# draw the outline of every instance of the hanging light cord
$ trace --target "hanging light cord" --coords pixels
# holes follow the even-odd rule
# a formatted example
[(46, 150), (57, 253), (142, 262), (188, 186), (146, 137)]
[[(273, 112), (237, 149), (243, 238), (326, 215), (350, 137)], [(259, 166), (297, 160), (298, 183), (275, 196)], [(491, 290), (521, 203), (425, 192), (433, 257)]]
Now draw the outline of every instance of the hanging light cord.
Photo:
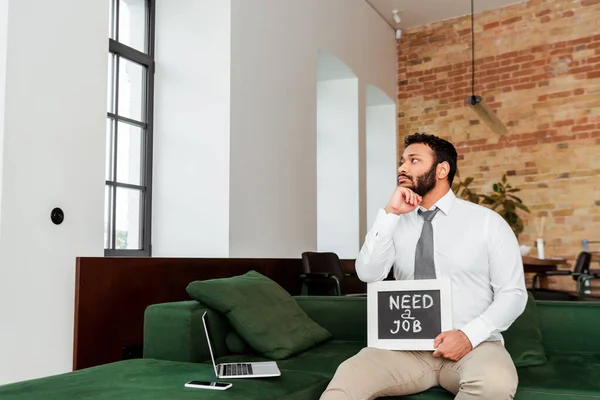
[(472, 93), (473, 99), (472, 99), (474, 102), (475, 94), (474, 86), (475, 84), (475, 54), (474, 43), (475, 45), (474, 36), (474, 0), (471, 0), (471, 23), (472, 45)]

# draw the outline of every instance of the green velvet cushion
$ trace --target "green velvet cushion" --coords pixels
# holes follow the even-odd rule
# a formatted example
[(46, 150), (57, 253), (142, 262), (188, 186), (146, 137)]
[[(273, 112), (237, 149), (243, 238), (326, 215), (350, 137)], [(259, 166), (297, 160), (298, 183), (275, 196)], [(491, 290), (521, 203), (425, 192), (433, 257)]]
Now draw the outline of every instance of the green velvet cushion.
[(227, 348), (230, 353), (237, 354), (243, 354), (249, 352), (249, 347), (243, 340), (236, 332), (231, 331), (226, 334), (225, 340)]
[(536, 366), (545, 364), (547, 361), (545, 350), (542, 344), (543, 340), (541, 327), (537, 307), (532, 294), (528, 292), (528, 298), (526, 307), (524, 311), (514, 322), (503, 335), (505, 340), (505, 346), (517, 367)]
[[(338, 341), (334, 339), (301, 353), (287, 359), (278, 361), (278, 365), (282, 369), (290, 371), (309, 371), (314, 374), (319, 374), (327, 377), (332, 378), (341, 363), (355, 355), (364, 348), (364, 344), (358, 342), (342, 341)], [(269, 360), (260, 356), (244, 354), (236, 354), (217, 358), (217, 363), (230, 363), (264, 361)]]
[(518, 369), (519, 381), (519, 386), (526, 390), (559, 394), (563, 395), (562, 399), (566, 399), (570, 396), (579, 396), (583, 399), (600, 398), (600, 372), (598, 367), (600, 363), (600, 354), (584, 352), (578, 353), (574, 352), (565, 354), (549, 352), (547, 356), (548, 360), (546, 364), (534, 367), (522, 368)]
[(248, 345), (260, 354), (271, 359), (283, 359), (308, 349), (330, 338), (331, 334), (311, 319), (307, 315), (290, 295), (275, 282), (255, 271), (251, 271), (243, 275), (234, 277), (191, 282), (187, 288), (187, 292), (192, 298), (225, 315), (234, 329)]
[(148, 359), (136, 359), (106, 364), (65, 374), (0, 386), (0, 399), (5, 400), (201, 400), (309, 400), (318, 399), (330, 380), (320, 375), (307, 372), (282, 370), (282, 375), (276, 378), (262, 379), (239, 379), (223, 380), (234, 385), (226, 391), (208, 390), (183, 387), (185, 383), (192, 380), (216, 381), (212, 364), (205, 364), (167, 361)]

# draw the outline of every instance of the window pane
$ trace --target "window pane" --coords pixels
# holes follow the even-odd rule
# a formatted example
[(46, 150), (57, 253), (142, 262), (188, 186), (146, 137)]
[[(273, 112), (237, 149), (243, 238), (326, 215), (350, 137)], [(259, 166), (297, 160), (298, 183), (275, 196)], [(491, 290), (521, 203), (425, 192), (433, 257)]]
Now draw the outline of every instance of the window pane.
[(115, 92), (114, 87), (115, 83), (114, 76), (114, 69), (115, 55), (109, 52), (108, 57), (108, 68), (107, 91), (107, 111), (111, 113), (115, 113), (114, 104), (114, 96)]
[(116, 40), (115, 29), (115, 22), (116, 18), (115, 13), (115, 0), (108, 0), (109, 6), (109, 24), (108, 28), (109, 32), (109, 38)]
[(105, 173), (105, 180), (114, 181), (114, 175), (113, 171), (114, 161), (114, 120), (108, 117), (107, 122), (106, 140)]
[(143, 52), (147, 52), (147, 19), (147, 0), (119, 0), (119, 33), (118, 31), (119, 42)]
[(126, 183), (130, 184), (141, 185), (142, 179), (142, 129), (138, 127), (122, 122), (118, 122), (118, 126), (117, 161), (117, 181), (121, 183)]
[(144, 95), (145, 89), (145, 67), (130, 61), (121, 57), (119, 59), (119, 79), (118, 102), (118, 115), (139, 121), (143, 121), (142, 118), (143, 114), (142, 112), (145, 101)]
[(112, 213), (111, 211), (112, 207), (112, 193), (113, 187), (107, 185), (105, 188), (105, 196), (104, 219), (104, 248), (106, 249), (111, 248), (111, 228), (110, 230), (111, 225), (112, 217), (111, 219)]
[(116, 195), (116, 249), (141, 249), (140, 225), (142, 221), (140, 220), (141, 214), (141, 191), (118, 187)]

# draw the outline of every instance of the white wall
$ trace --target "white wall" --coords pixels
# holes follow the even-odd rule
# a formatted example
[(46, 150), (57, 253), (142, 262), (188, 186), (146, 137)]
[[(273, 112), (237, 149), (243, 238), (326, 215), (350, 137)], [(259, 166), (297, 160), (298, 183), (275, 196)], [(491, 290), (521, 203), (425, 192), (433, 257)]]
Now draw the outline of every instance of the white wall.
[(153, 256), (227, 257), (229, 253), (229, 160), (231, 2), (227, 0), (157, 0), (156, 20), (155, 128), (154, 136), (153, 205)]
[[(178, 0), (176, 8), (166, 0), (157, 0), (157, 50), (153, 242), (155, 255), (297, 257), (301, 251), (317, 247), (316, 60), (318, 50), (325, 49), (340, 57), (356, 74), (359, 81), (359, 168), (361, 216), (365, 208), (365, 84), (374, 84), (394, 99), (396, 90), (396, 46), (393, 30), (363, 1), (323, 0), (233, 0), (209, 1)], [(103, 233), (108, 7), (107, 0), (11, 0), (7, 25), (2, 23), (2, 12), (6, 18), (7, 0), (0, 0), (0, 82), (3, 78), (3, 29), (7, 29), (6, 82), (3, 120), (0, 215), (0, 384), (70, 371), (72, 364), (75, 256), (102, 256)], [(58, 227), (49, 221), (50, 210), (57, 205), (65, 209), (66, 221)]]
[[(75, 261), (76, 256), (101, 256), (103, 252), (104, 166), (108, 42), (107, 38), (108, 8), (106, 0), (10, 0), (6, 65), (6, 79), (0, 233), (0, 384), (70, 371), (72, 366)], [(65, 211), (65, 222), (57, 227), (50, 220), (50, 211), (58, 205)]]
[(8, 0), (0, 0), (0, 220), (1, 222), (2, 200), (2, 188), (3, 154), (4, 132), (5, 90), (6, 76), (6, 63), (8, 20)]
[(367, 144), (366, 148), (367, 198), (367, 227), (370, 229), (376, 217), (378, 210), (385, 207), (397, 185), (397, 145), (396, 122), (396, 107), (393, 101), (379, 89), (369, 85), (366, 90), (367, 103), (366, 118), (366, 132)]
[(359, 186), (358, 173), (359, 169), (358, 148), (358, 78), (319, 81), (317, 85), (317, 231), (317, 250), (325, 252), (333, 251), (341, 258), (355, 258), (359, 250)]
[[(230, 232), (230, 257), (298, 257), (302, 251), (317, 249), (317, 157), (316, 126), (317, 92), (316, 60), (319, 49), (333, 53), (353, 70), (362, 86), (372, 84), (380, 88), (392, 98), (396, 98), (396, 45), (394, 32), (365, 1), (331, 0), (284, 1), (280, 0), (232, 0), (231, 95)], [(359, 88), (359, 143), (361, 218), (360, 237), (366, 233), (365, 194), (366, 186), (365, 163), (365, 108), (364, 91)]]

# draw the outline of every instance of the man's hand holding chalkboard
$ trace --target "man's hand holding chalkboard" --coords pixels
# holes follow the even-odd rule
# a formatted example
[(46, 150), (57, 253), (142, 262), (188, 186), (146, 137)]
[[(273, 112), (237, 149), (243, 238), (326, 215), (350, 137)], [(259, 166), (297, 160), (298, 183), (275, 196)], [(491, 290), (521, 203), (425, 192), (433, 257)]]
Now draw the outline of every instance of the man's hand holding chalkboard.
[(419, 206), (422, 201), (422, 197), (417, 194), (410, 189), (402, 186), (397, 186), (385, 209), (386, 213), (393, 213), (398, 215), (407, 213), (411, 212)]
[(451, 330), (440, 333), (434, 340), (434, 346), (436, 349), (433, 354), (434, 357), (442, 357), (454, 361), (458, 361), (472, 350), (472, 345), (465, 333), (459, 330)]

